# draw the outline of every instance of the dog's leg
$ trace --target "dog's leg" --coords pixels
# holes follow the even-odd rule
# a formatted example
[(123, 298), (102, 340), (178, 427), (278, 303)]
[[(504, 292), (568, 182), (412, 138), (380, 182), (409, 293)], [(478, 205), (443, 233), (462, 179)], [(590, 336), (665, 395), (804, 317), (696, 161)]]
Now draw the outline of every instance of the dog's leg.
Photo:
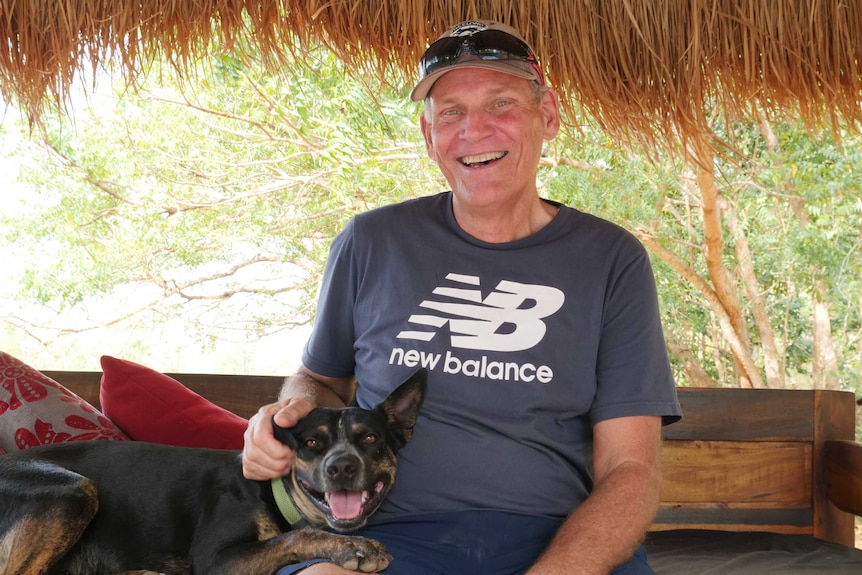
[(286, 533), (270, 541), (279, 553), (289, 553), (291, 563), (300, 562), (316, 558), (326, 558), (345, 569), (363, 572), (375, 572), (386, 568), (393, 559), (382, 544), (374, 540), (359, 536), (342, 535), (313, 529), (305, 529)]
[(282, 566), (317, 558), (324, 558), (346, 569), (368, 573), (380, 571), (390, 564), (392, 558), (381, 543), (364, 537), (335, 534), (315, 529), (302, 529), (285, 533), (268, 540), (252, 544), (237, 545), (218, 553), (210, 566), (203, 572), (221, 575), (269, 575)]
[(14, 503), (0, 516), (0, 575), (42, 575), (75, 544), (97, 511), (98, 505), (97, 491), (94, 483), (79, 475), (45, 462), (31, 461), (0, 467), (0, 498)]

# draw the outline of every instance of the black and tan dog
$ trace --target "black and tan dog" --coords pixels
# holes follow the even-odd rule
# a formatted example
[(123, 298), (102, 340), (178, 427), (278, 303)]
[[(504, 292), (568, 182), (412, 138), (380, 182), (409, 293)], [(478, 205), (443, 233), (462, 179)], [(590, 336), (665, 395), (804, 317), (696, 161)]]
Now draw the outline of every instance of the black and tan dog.
[[(365, 538), (326, 531), (349, 531), (363, 525), (392, 487), (396, 469), (395, 452), (409, 440), (426, 390), (426, 373), (422, 370), (411, 376), (374, 409), (316, 409), (290, 430), (276, 429), (276, 436), (296, 450), (296, 461), (290, 474), (278, 482), (247, 481), (242, 475), (240, 454), (230, 451), (180, 448), (135, 442), (74, 442), (30, 449), (0, 457), (0, 575), (104, 575), (162, 573), (169, 575), (272, 575), (280, 566), (322, 556), (348, 569), (368, 572), (383, 569), (392, 560), (381, 544)], [(312, 529), (290, 525), (300, 519)]]

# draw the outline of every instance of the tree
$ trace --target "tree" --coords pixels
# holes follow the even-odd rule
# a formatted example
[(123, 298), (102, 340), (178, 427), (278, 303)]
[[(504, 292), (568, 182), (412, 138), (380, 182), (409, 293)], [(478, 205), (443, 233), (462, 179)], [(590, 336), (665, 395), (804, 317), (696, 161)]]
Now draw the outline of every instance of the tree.
[[(22, 262), (47, 249), (51, 258), (25, 268), (19, 279), (21, 301), (39, 301), (58, 310), (78, 308), (95, 295), (109, 294), (111, 302), (133, 287), (147, 296), (92, 319), (90, 327), (144, 320), (149, 327), (182, 314), (205, 342), (224, 336), (224, 327), (257, 337), (311, 320), (316, 286), (330, 240), (353, 214), (379, 205), (444, 189), (446, 184), (426, 155), (417, 126), (419, 107), (408, 104), (406, 94), (345, 73), (336, 60), (324, 50), (309, 50), (287, 74), (279, 75), (225, 55), (186, 87), (177, 87), (155, 68), (139, 93), (110, 96), (107, 110), (50, 119), (40, 142), (33, 140), (23, 179), (35, 190), (22, 210), (4, 214), (0, 232)], [(632, 149), (611, 139), (585, 115), (579, 125), (547, 147), (539, 176), (540, 189), (547, 196), (620, 223), (637, 234), (653, 254), (668, 344), (680, 384), (854, 388), (862, 370), (860, 340), (862, 297), (860, 134), (853, 132), (812, 134), (795, 122), (770, 123), (763, 115), (747, 123), (715, 118), (715, 134), (728, 145), (717, 155), (700, 146), (679, 154)], [(7, 313), (6, 321), (49, 343), (69, 326)]]
[[(702, 148), (687, 156), (660, 154), (658, 159), (624, 147), (587, 125), (572, 147), (559, 147), (548, 163), (555, 164), (555, 177), (547, 182), (552, 196), (618, 222), (635, 231), (653, 253), (669, 348), (681, 381), (707, 384), (783, 387), (837, 387), (855, 389), (859, 371), (860, 199), (859, 149), (862, 142), (858, 133), (809, 133), (800, 123), (784, 122), (773, 127), (764, 121), (732, 124), (728, 132), (718, 118), (715, 131), (733, 145), (716, 157)], [(818, 368), (816, 348), (826, 350)], [(832, 333), (831, 344), (827, 338), (815, 338), (820, 333)]]
[[(331, 238), (355, 212), (441, 187), (418, 137), (417, 108), (403, 105), (406, 98), (393, 90), (348, 77), (329, 53), (318, 49), (303, 56), (315, 59), (293, 69), (289, 76), (275, 75), (228, 56), (219, 61), (194, 85), (180, 89), (153, 69), (157, 82), (146, 82), (139, 94), (104, 97), (111, 106), (92, 106), (73, 121), (55, 115), (41, 135), (45, 153), (21, 175), (35, 191), (14, 221), (2, 221), (4, 240), (40, 255), (40, 265), (27, 268), (21, 279), (20, 297), (66, 309), (125, 285), (147, 286), (147, 295), (132, 306), (92, 322), (91, 328), (137, 319), (184, 313), (195, 323), (217, 307), (236, 329), (239, 316), (246, 330), (262, 334), (304, 323), (311, 319), (316, 283)], [(64, 332), (65, 326), (47, 331), (21, 317), (6, 317), (36, 337), (49, 340)]]

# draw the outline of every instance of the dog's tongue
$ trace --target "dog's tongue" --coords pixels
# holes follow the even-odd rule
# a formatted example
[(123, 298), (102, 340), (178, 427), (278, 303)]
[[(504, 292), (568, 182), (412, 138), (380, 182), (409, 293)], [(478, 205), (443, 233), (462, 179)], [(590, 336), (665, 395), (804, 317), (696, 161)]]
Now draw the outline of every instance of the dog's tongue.
[(362, 504), (362, 491), (351, 491), (343, 490), (329, 493), (328, 502), (333, 515), (337, 519), (352, 519), (360, 515)]

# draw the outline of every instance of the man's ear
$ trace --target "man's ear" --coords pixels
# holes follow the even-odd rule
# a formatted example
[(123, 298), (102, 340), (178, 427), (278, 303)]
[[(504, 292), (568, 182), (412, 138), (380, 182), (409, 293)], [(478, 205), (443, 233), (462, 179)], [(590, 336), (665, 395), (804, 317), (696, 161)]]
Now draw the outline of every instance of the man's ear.
[(543, 94), (540, 106), (544, 117), (544, 127), (543, 136), (544, 140), (549, 141), (553, 140), (559, 132), (561, 125), (561, 120), (559, 100), (555, 91), (551, 89)]
[(420, 116), (420, 129), (424, 139), (426, 148), (426, 152), (429, 158), (435, 159), (434, 153), (433, 142), (431, 132), (431, 124), (427, 118), (428, 111), (427, 104)]

